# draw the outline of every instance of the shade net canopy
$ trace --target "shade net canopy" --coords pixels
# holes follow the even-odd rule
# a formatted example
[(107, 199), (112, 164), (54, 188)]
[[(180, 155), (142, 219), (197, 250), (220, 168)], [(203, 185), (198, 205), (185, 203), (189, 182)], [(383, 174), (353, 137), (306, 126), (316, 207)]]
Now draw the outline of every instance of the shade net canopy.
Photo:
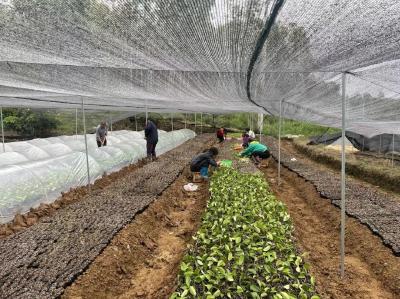
[(348, 129), (367, 136), (383, 133), (400, 134), (400, 79), (399, 75), (400, 43), (400, 2), (385, 0), (378, 1), (366, 0), (145, 0), (2, 0), (0, 6), (0, 101), (1, 105), (62, 108), (76, 108), (84, 99), (85, 104), (94, 109), (129, 111), (182, 111), (223, 113), (239, 111), (278, 114), (281, 101), (284, 117), (315, 122), (323, 125), (339, 127), (341, 123), (341, 75), (346, 72), (347, 117)]

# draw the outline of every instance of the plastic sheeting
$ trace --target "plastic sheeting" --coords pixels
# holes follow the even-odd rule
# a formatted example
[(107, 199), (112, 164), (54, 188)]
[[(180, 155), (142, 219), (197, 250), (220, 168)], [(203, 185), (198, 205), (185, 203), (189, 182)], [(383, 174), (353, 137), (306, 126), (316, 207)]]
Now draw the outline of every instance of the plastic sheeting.
[[(28, 141), (7, 143), (7, 151), (0, 154), (0, 222), (7, 222), (17, 213), (27, 212), (31, 207), (35, 207), (42, 203), (50, 203), (59, 196), (61, 192), (66, 191), (73, 187), (87, 185), (87, 178), (86, 159), (84, 139), (82, 135), (76, 136), (62, 136)], [(124, 131), (109, 132), (108, 145), (104, 147), (98, 148), (95, 139), (95, 135), (87, 134), (91, 184), (105, 173), (116, 171), (129, 164), (134, 163), (146, 156), (146, 143), (143, 132)], [(171, 132), (159, 131), (159, 142), (156, 149), (158, 156), (170, 150), (195, 136), (193, 131), (185, 129)]]
[(242, 111), (279, 114), (279, 103), (283, 101), (284, 117), (315, 122), (329, 126), (339, 127), (341, 123), (340, 75), (347, 71), (348, 124), (352, 131), (368, 136), (384, 133), (400, 134), (400, 50), (400, 21), (400, 2), (389, 0), (200, 0), (52, 0), (9, 0), (0, 5), (0, 105), (60, 108), (79, 108), (83, 98), (88, 109), (127, 111), (198, 111), (215, 113)]
[[(387, 134), (377, 135), (371, 138), (366, 137), (353, 132), (346, 132), (346, 136), (348, 140), (356, 148), (361, 151), (370, 151), (380, 153), (391, 153), (393, 152), (400, 153), (400, 135)], [(322, 144), (329, 145), (337, 142), (342, 136), (340, 132), (335, 134), (326, 134), (310, 138), (309, 145)]]

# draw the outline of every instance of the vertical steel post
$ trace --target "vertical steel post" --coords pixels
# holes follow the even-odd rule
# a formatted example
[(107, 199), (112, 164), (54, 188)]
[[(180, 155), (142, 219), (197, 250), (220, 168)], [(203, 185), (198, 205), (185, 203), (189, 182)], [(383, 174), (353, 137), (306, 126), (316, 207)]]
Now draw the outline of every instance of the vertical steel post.
[(282, 100), (280, 100), (279, 109), (279, 115), (278, 134), (278, 186), (280, 185), (281, 173), (281, 135), (282, 117)]
[(110, 129), (111, 133), (113, 130), (113, 125), (112, 116), (110, 113)]
[(195, 125), (194, 123), (195, 129), (195, 134), (197, 130), (196, 131), (197, 127), (197, 118), (196, 120), (197, 116), (197, 114), (195, 111), (194, 118)]
[(5, 147), (4, 129), (3, 114), (3, 110), (1, 106), (0, 108), (0, 114), (1, 128), (2, 140), (2, 144), (3, 152), (6, 152)]
[(146, 100), (145, 114), (145, 127), (147, 125), (148, 119), (148, 113), (147, 102)]
[(75, 111), (75, 134), (77, 140), (78, 137), (78, 108), (76, 108)]
[(88, 147), (86, 131), (86, 127), (85, 110), (83, 97), (81, 98), (82, 102), (82, 118), (84, 135), (85, 147), (86, 158), (87, 172), (88, 188), (89, 192), (91, 191), (90, 180), (90, 173), (89, 162)]
[(262, 140), (262, 136), (263, 126), (264, 118), (263, 114), (259, 114), (259, 118), (260, 136), (259, 135), (260, 142), (260, 144)]
[(200, 125), (201, 127), (200, 126), (201, 130), (201, 135), (203, 132), (203, 113), (201, 113), (200, 116)]
[(137, 117), (135, 113), (134, 119), (135, 117), (135, 128), (137, 132), (138, 130)]
[(187, 126), (187, 113), (185, 113), (184, 122), (184, 127), (186, 130)]
[(175, 130), (174, 129), (173, 118), (173, 113), (171, 113), (171, 131)]
[(346, 187), (346, 180), (345, 182), (346, 176), (345, 172), (346, 162), (345, 146), (346, 130), (346, 73), (342, 73), (342, 133), (341, 156), (341, 219), (340, 242), (340, 271), (342, 278), (344, 277), (345, 267), (345, 233), (346, 199), (345, 195)]
[(391, 156), (392, 160), (391, 163), (392, 161), (392, 168), (394, 165), (394, 148), (395, 150), (394, 141), (394, 134), (392, 134), (392, 158)]

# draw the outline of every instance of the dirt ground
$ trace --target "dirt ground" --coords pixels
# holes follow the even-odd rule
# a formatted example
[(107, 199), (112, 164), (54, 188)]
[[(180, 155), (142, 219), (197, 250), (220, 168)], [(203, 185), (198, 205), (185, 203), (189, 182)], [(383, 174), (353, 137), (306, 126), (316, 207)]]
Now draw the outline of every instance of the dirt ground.
[(110, 244), (103, 252), (91, 265), (84, 274), (79, 277), (64, 293), (63, 298), (168, 298), (175, 288), (179, 265), (193, 234), (197, 231), (208, 197), (208, 184), (199, 184), (199, 191), (188, 193), (181, 188), (187, 183), (186, 175), (181, 175), (164, 193), (141, 214), (137, 215), (134, 220), (116, 235)]
[[(181, 175), (162, 195), (141, 214), (137, 215), (134, 220), (116, 235), (110, 244), (80, 277), (65, 291), (63, 298), (140, 298), (157, 299), (168, 298), (175, 288), (179, 265), (193, 234), (197, 231), (208, 199), (207, 185), (202, 184), (199, 191), (189, 194), (182, 190), (182, 186), (187, 182), (186, 175)], [(286, 168), (282, 168), (282, 183), (277, 187), (277, 177), (276, 163), (270, 160), (268, 168), (262, 169), (274, 192), (287, 206), (294, 223), (294, 236), (296, 245), (300, 252), (306, 252), (306, 260), (311, 266), (311, 271), (316, 280), (317, 290), (322, 298), (400, 298), (400, 257), (394, 256), (391, 250), (382, 244), (381, 239), (373, 234), (367, 227), (354, 218), (347, 217), (346, 238), (346, 274), (343, 280), (339, 274), (339, 247), (340, 211), (330, 201), (321, 197), (313, 185)]]
[(316, 280), (317, 291), (324, 298), (400, 298), (400, 258), (393, 255), (392, 251), (383, 245), (379, 237), (375, 236), (368, 228), (355, 219), (347, 217), (346, 230), (346, 258), (345, 262), (346, 272), (344, 279), (339, 276), (339, 245), (340, 211), (326, 199), (320, 197), (313, 185), (286, 168), (282, 168), (282, 176), (281, 185), (277, 187), (277, 171), (275, 162), (271, 162), (270, 167), (263, 170), (266, 176), (278, 198), (286, 204), (294, 223), (295, 230), (294, 234), (296, 244), (301, 252), (307, 252), (307, 260), (310, 264), (312, 273)]
[[(400, 174), (399, 161), (393, 159), (393, 164), (390, 156), (371, 152), (360, 152), (358, 151), (353, 153), (346, 152), (346, 170), (347, 174), (361, 180), (393, 192), (400, 193), (400, 187), (398, 183), (400, 179)], [(335, 170), (340, 170), (341, 166), (341, 152), (339, 148), (334, 149), (323, 145), (307, 145), (308, 139), (294, 139), (293, 141), (283, 140), (283, 143), (286, 149), (290, 147), (319, 163), (326, 165)]]

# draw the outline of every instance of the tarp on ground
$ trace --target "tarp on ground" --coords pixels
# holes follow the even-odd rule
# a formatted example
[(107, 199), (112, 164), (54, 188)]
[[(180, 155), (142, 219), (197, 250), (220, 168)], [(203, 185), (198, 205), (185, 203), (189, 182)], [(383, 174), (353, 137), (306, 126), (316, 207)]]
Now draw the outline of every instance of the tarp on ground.
[[(346, 140), (352, 144), (355, 148), (361, 151), (368, 151), (380, 153), (400, 152), (400, 135), (387, 134), (383, 134), (379, 135), (369, 138), (353, 132), (346, 132)], [(332, 134), (326, 134), (318, 136), (311, 137), (308, 144), (312, 145), (321, 144), (329, 145), (337, 143), (340, 138), (341, 141), (342, 133), (336, 133)]]

